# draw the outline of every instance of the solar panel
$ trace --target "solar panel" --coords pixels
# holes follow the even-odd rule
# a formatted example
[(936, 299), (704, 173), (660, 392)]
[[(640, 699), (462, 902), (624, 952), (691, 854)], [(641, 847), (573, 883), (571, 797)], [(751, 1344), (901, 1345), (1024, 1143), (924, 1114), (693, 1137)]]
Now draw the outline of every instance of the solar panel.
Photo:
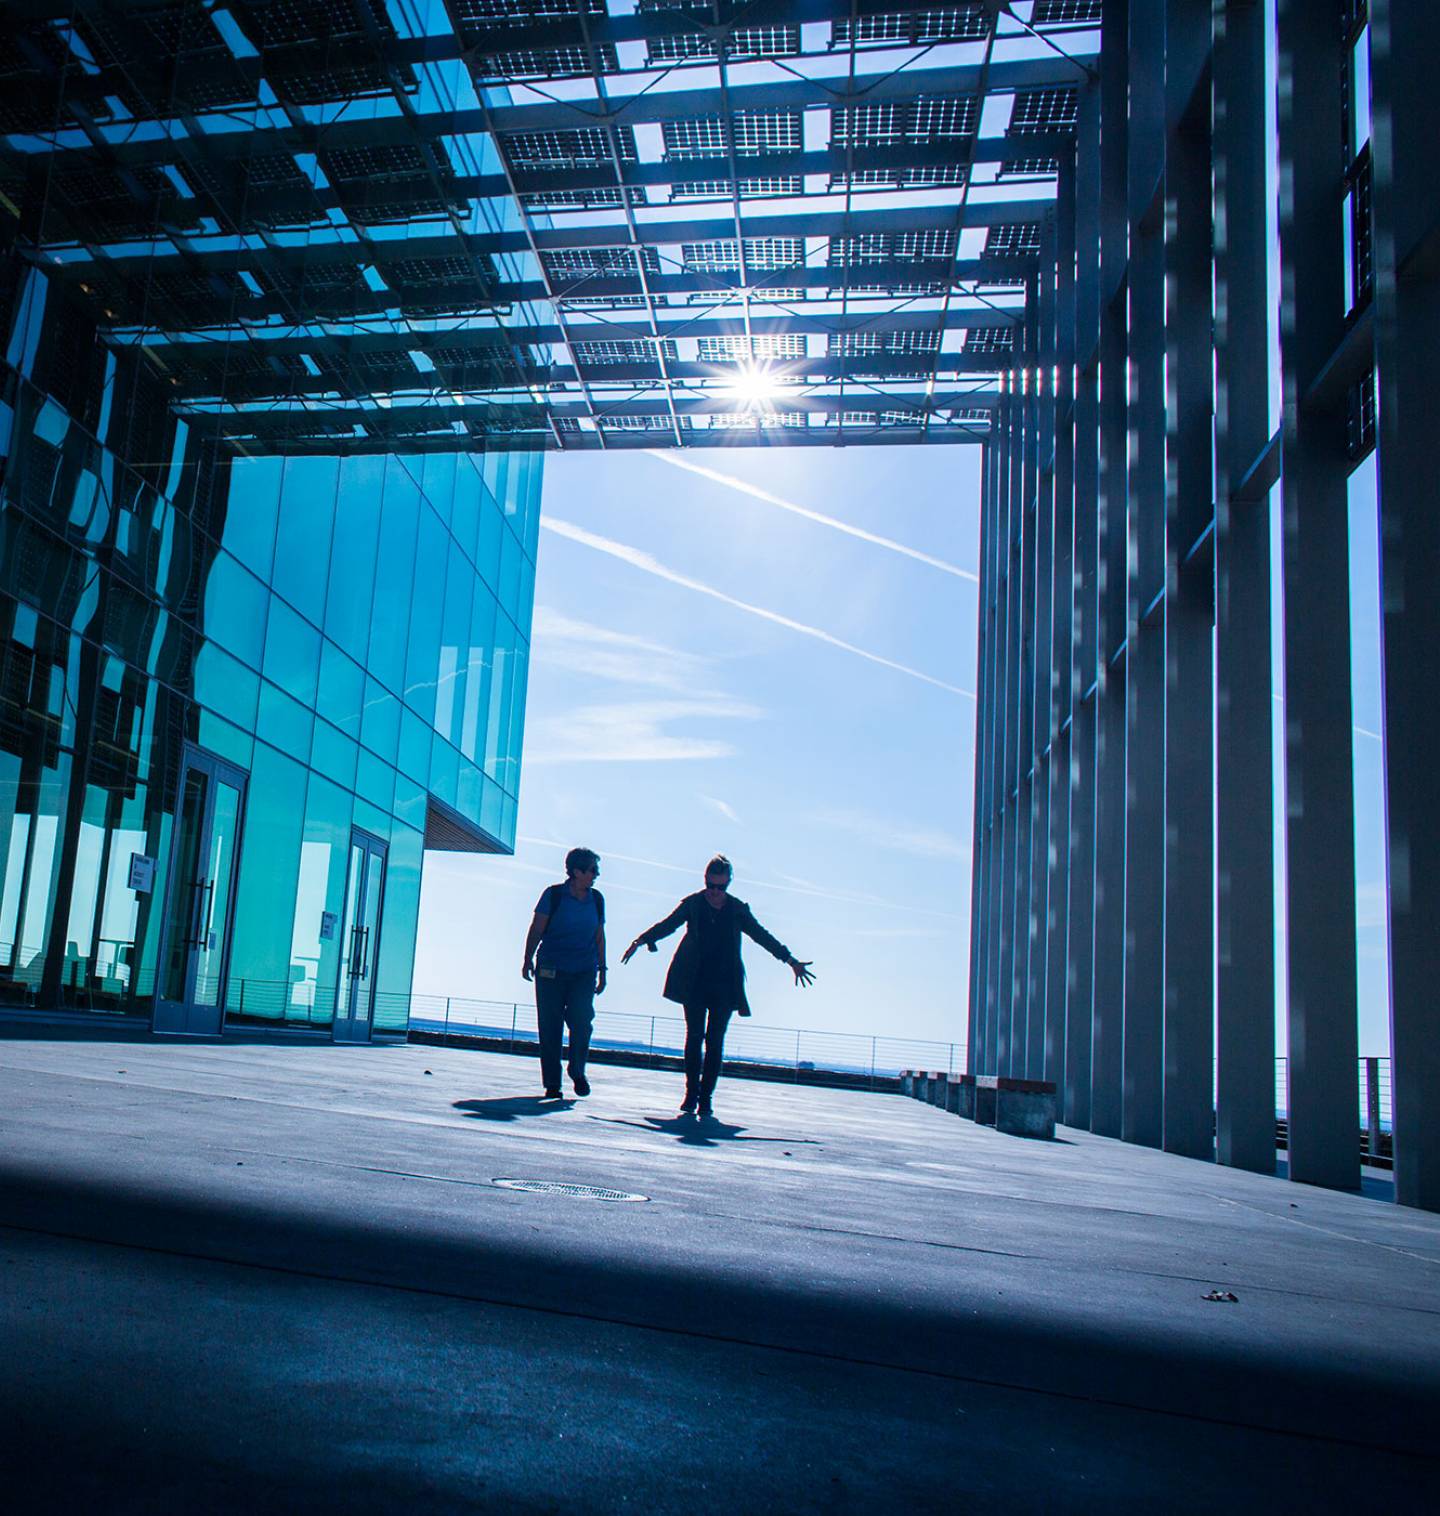
[[(904, 409), (904, 386), (949, 364), (939, 311), (931, 328), (836, 330), (836, 311), (884, 320), (973, 287), (987, 258), (986, 290), (1027, 289), (1023, 260), (1038, 253), (1050, 186), (1015, 187), (1002, 225), (972, 155), (1010, 179), (1054, 177), (1051, 137), (1076, 129), (1078, 67), (1060, 50), (1030, 45), (1010, 22), (993, 54), (995, 6), (976, 0), (868, 12), (757, 8), (747, 0), (451, 0), (417, 18), (390, 0), (85, 0), (68, 23), (31, 20), (32, 6), (0, 19), (0, 134), (33, 134), (25, 155), (0, 136), (0, 194), (14, 208), (27, 254), (84, 307), (74, 346), (144, 341), (147, 382), (182, 410), (200, 397), (251, 450), (390, 445), (404, 436), (599, 445), (612, 430), (674, 435), (671, 408), (701, 405), (687, 440), (725, 431), (736, 362), (775, 363), (781, 386), (808, 393), (831, 372), (874, 391), (870, 432)], [(830, 411), (780, 397), (764, 421), (745, 415), (736, 428), (836, 434)], [(984, 89), (1000, 106), (1016, 151), (977, 154)], [(1035, 4), (1032, 27), (1087, 26), (1085, 6)], [(315, 332), (300, 363), (293, 334)], [(63, 153), (41, 139), (68, 130)], [(446, 392), (475, 401), (457, 413)]]

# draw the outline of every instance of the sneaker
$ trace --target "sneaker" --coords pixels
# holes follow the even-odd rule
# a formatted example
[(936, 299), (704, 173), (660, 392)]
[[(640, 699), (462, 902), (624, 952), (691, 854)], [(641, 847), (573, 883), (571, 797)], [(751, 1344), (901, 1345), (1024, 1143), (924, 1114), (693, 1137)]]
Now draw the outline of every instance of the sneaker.
[(711, 1098), (703, 1096), (699, 1099), (697, 1115), (702, 1118), (709, 1118), (713, 1116), (713, 1108)]
[(540, 1098), (543, 1100), (559, 1100), (563, 1098), (562, 1091), (558, 1088), (549, 1088), (547, 1087)]
[(581, 1097), (588, 1096), (591, 1092), (590, 1083), (583, 1073), (572, 1074), (572, 1083), (576, 1096)]
[(693, 1114), (696, 1110), (699, 1098), (698, 1094), (692, 1090), (687, 1090), (679, 1108), (679, 1115)]

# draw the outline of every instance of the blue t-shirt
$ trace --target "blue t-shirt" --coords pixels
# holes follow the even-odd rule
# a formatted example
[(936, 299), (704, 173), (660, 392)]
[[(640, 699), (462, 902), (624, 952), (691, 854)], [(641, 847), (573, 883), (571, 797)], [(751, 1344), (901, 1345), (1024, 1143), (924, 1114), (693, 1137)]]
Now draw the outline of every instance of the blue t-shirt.
[(539, 914), (549, 914), (549, 921), (536, 954), (537, 964), (565, 972), (592, 972), (598, 970), (599, 958), (596, 938), (601, 922), (597, 893), (592, 887), (583, 899), (576, 899), (567, 884), (543, 892), (535, 908)]

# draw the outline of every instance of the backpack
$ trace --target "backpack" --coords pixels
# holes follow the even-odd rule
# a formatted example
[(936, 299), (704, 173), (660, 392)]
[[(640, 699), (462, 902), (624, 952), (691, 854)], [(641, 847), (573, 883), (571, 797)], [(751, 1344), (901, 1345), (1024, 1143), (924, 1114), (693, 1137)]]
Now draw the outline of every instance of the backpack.
[[(547, 917), (554, 918), (560, 902), (560, 893), (568, 888), (568, 882), (553, 885), (548, 888), (546, 899), (549, 908), (546, 913)], [(605, 923), (605, 909), (603, 895), (592, 886), (591, 893), (596, 903), (599, 927), (603, 930)]]

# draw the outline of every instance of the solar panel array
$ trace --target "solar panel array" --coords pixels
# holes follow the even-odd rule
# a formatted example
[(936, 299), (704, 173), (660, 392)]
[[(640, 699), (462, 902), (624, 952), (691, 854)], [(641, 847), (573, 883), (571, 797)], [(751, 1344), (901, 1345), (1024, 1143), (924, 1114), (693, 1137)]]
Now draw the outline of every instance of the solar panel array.
[(1017, 361), (1041, 238), (1098, 40), (1098, 0), (982, 0), (916, 7), (867, 0), (226, 0), (15, 0), (0, 22), (0, 211), (12, 241), (89, 311), (105, 349), (138, 352), (187, 421), (250, 453), (469, 447), (701, 446), (769, 432), (781, 443), (983, 440), (1003, 369)]

